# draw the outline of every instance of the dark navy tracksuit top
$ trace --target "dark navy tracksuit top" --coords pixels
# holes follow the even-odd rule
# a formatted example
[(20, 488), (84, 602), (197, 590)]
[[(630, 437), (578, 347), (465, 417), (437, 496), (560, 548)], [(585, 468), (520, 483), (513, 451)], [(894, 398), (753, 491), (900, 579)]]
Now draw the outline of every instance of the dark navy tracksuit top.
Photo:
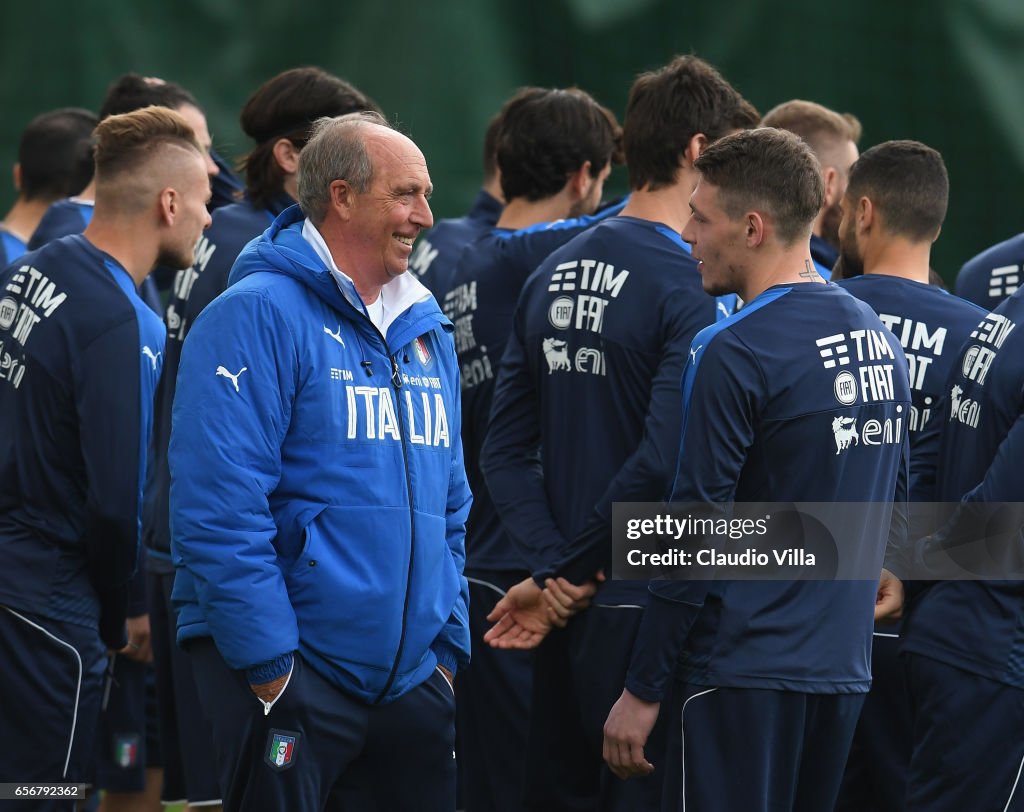
[[(604, 221), (552, 254), (528, 280), (522, 293), (495, 392), (492, 420), (484, 451), (484, 468), (497, 511), (537, 579), (557, 574), (581, 584), (601, 568), (611, 572), (611, 503), (618, 501), (652, 501), (662, 499), (670, 484), (679, 437), (681, 409), (679, 383), (693, 335), (715, 320), (715, 299), (704, 293), (699, 272), (686, 244), (666, 225), (620, 215)], [(646, 584), (608, 583), (601, 587), (601, 601), (636, 603), (646, 601)]]
[[(1020, 470), (1024, 451), (1024, 331), (1024, 291), (1019, 291), (978, 322), (962, 349), (947, 378), (934, 499), (960, 504), (946, 525), (925, 545), (926, 549), (958, 544), (977, 538), (987, 524), (987, 503), (1008, 503), (1016, 509), (1018, 529), (1021, 517), (1018, 503), (1024, 502), (1024, 473)], [(955, 667), (1018, 688), (1024, 688), (1024, 581), (976, 580), (953, 580), (934, 583), (915, 601), (905, 625), (902, 651), (923, 655)], [(1001, 541), (1010, 548), (988, 550), (994, 561), (1001, 555), (1020, 566), (1021, 533), (1019, 529)]]
[(100, 628), (106, 643), (115, 646), (123, 632), (127, 601), (127, 585), (136, 567), (141, 512), (142, 482), (151, 421), (153, 392), (160, 374), (164, 336), (163, 323), (140, 301), (133, 281), (123, 267), (80, 235), (64, 238), (26, 255), (0, 275), (0, 411), (6, 424), (0, 441), (0, 603), (54, 619)]
[(467, 526), (467, 569), (522, 571), (527, 567), (521, 553), (505, 533), (490, 498), (480, 465), (480, 455), (488, 425), (495, 380), (512, 327), (512, 319), (518, 297), (528, 277), (550, 253), (607, 216), (621, 210), (621, 205), (608, 211), (607, 215), (588, 216), (535, 225), (521, 230), (494, 229), (477, 240), (462, 253), (450, 280), (449, 289), (439, 298), (442, 308), (455, 327), (455, 345), (460, 367), (463, 415), (462, 434), (467, 475), (474, 498)]
[[(906, 429), (911, 402), (906, 362), (898, 343), (870, 308), (833, 284), (805, 283), (771, 287), (734, 315), (702, 331), (694, 338), (683, 380), (683, 426), (673, 498), (676, 502), (721, 505), (731, 502), (853, 502), (885, 505), (905, 498), (907, 446)], [(681, 680), (694, 685), (785, 690), (809, 693), (864, 693), (870, 685), (870, 650), (877, 579), (861, 580), (775, 581), (655, 581), (625, 686), (643, 699), (660, 699), (682, 650)], [(880, 572), (886, 552), (903, 554), (905, 503), (890, 524), (889, 509), (864, 510), (863, 520), (842, 535), (848, 553), (869, 564), (864, 571)]]
[(1024, 275), (1024, 232), (994, 245), (967, 261), (960, 270), (955, 281), (955, 293), (960, 296), (988, 310), (992, 310), (1019, 289)]

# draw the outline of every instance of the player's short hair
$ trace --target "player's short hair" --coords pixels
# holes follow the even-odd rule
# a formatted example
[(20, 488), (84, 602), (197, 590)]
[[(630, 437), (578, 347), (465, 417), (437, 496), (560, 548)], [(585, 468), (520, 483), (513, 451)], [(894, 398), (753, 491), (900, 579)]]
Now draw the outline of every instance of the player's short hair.
[(188, 104), (200, 109), (198, 103), (193, 95), (176, 83), (128, 72), (115, 80), (108, 88), (99, 113), (100, 120), (112, 115), (122, 114), (150, 106), (160, 106), (172, 109), (177, 109)]
[(344, 180), (360, 195), (370, 188), (373, 172), (372, 160), (366, 147), (365, 130), (373, 125), (394, 129), (381, 114), (373, 111), (362, 111), (335, 117), (323, 117), (314, 122), (310, 138), (300, 155), (297, 181), (299, 205), (304, 213), (316, 226), (323, 222), (330, 204), (330, 185), (336, 180)]
[(800, 239), (807, 239), (825, 196), (819, 162), (806, 143), (792, 132), (771, 128), (760, 128), (729, 135), (709, 146), (694, 164), (704, 181), (718, 188), (720, 205), (729, 217), (735, 219), (752, 210), (758, 210), (768, 215), (782, 244), (788, 246)]
[(915, 242), (934, 240), (943, 224), (947, 210), (949, 186), (948, 175), (942, 156), (938, 151), (918, 141), (899, 140), (884, 142), (864, 152), (851, 168), (849, 184), (846, 194), (850, 202), (866, 196), (879, 211), (886, 231)]
[(767, 113), (761, 122), (762, 126), (786, 130), (799, 136), (809, 145), (824, 166), (835, 160), (835, 151), (847, 141), (857, 144), (861, 135), (862, 128), (858, 119), (850, 113), (839, 113), (814, 102), (797, 99), (779, 104)]
[(524, 88), (504, 105), (497, 154), (503, 195), (507, 201), (520, 197), (532, 202), (552, 197), (562, 190), (571, 175), (589, 161), (591, 176), (597, 178), (610, 161), (621, 161), (621, 130), (613, 113), (584, 91), (577, 88), (561, 89)]
[(640, 189), (646, 186), (652, 191), (671, 185), (675, 182), (683, 152), (693, 137), (702, 133), (712, 142), (733, 131), (757, 126), (760, 114), (710, 64), (692, 54), (677, 57), (660, 69), (639, 75), (630, 91), (623, 128), (623, 144), (631, 189)]
[(256, 207), (266, 208), (273, 198), (283, 192), (284, 174), (274, 156), (274, 145), (284, 137), (298, 149), (304, 148), (310, 137), (314, 122), (318, 119), (367, 110), (382, 113), (377, 104), (353, 85), (317, 67), (299, 67), (279, 73), (259, 87), (250, 97), (243, 108), (240, 118), (241, 127), (257, 144), (239, 164), (246, 177), (246, 194)]
[(175, 147), (196, 152), (201, 157), (205, 155), (191, 127), (179, 113), (165, 107), (150, 106), (132, 112), (110, 116), (100, 122), (95, 131), (95, 159), (97, 182), (108, 182), (128, 173), (141, 174), (139, 170), (151, 161), (161, 156), (166, 147)]
[(25, 201), (38, 200), (51, 202), (77, 194), (89, 184), (94, 169), (92, 136), (98, 120), (95, 114), (85, 109), (68, 107), (44, 113), (32, 120), (21, 134), (18, 150), (21, 184), (20, 195)]

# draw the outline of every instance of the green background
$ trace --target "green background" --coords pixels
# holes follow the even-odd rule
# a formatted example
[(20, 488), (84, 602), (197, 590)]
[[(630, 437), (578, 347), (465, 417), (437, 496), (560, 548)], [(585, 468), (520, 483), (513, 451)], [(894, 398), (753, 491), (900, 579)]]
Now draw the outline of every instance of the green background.
[[(314, 63), (349, 79), (370, 95), (422, 146), (436, 189), (433, 206), (436, 217), (461, 215), (479, 185), (480, 141), (487, 119), (516, 87), (580, 85), (621, 115), (634, 74), (663, 64), (676, 53), (693, 52), (709, 60), (763, 112), (787, 98), (807, 98), (858, 116), (864, 125), (861, 148), (892, 138), (919, 138), (943, 152), (951, 175), (951, 205), (932, 263), (948, 279), (977, 250), (1024, 229), (1017, 202), (1024, 177), (1024, 2), (1009, 0), (863, 0), (856, 3), (748, 0), (702, 4), (663, 0), (455, 0), (430, 3), (408, 0), (283, 3), (278, 0), (180, 0), (161, 3), (102, 0), (10, 4), (4, 11), (0, 80), (4, 114), (0, 130), (0, 163), (13, 164), (19, 131), (33, 115), (61, 105), (98, 107), (108, 81), (128, 69), (177, 81), (192, 91), (205, 107), (217, 148), (234, 159), (250, 146), (236, 123), (247, 96), (263, 81), (286, 67)], [(0, 191), (0, 205), (5, 211), (14, 193), (6, 183)], [(616, 171), (609, 191), (624, 190), (624, 173)]]

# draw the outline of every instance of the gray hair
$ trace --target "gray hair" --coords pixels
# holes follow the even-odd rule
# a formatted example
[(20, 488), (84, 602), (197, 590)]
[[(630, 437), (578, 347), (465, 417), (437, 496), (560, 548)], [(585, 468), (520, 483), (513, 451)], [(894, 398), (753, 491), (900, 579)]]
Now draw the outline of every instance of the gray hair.
[(392, 129), (384, 117), (374, 111), (363, 111), (335, 117), (321, 117), (314, 122), (310, 139), (300, 153), (297, 180), (299, 205), (304, 214), (316, 225), (320, 225), (326, 216), (330, 202), (330, 184), (336, 180), (346, 180), (356, 193), (366, 193), (372, 179), (372, 164), (362, 131), (369, 125), (377, 125)]

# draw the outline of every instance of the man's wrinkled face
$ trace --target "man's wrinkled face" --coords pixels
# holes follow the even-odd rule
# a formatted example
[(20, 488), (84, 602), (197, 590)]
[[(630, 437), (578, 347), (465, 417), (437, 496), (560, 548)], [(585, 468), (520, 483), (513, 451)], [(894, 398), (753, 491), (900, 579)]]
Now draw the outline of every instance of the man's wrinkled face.
[(369, 188), (363, 193), (354, 193), (352, 207), (352, 249), (366, 278), (382, 285), (406, 272), (413, 245), (420, 230), (432, 227), (433, 220), (428, 201), (432, 188), (424, 156), (411, 140), (394, 131), (382, 130), (367, 137), (366, 146), (373, 168)]

